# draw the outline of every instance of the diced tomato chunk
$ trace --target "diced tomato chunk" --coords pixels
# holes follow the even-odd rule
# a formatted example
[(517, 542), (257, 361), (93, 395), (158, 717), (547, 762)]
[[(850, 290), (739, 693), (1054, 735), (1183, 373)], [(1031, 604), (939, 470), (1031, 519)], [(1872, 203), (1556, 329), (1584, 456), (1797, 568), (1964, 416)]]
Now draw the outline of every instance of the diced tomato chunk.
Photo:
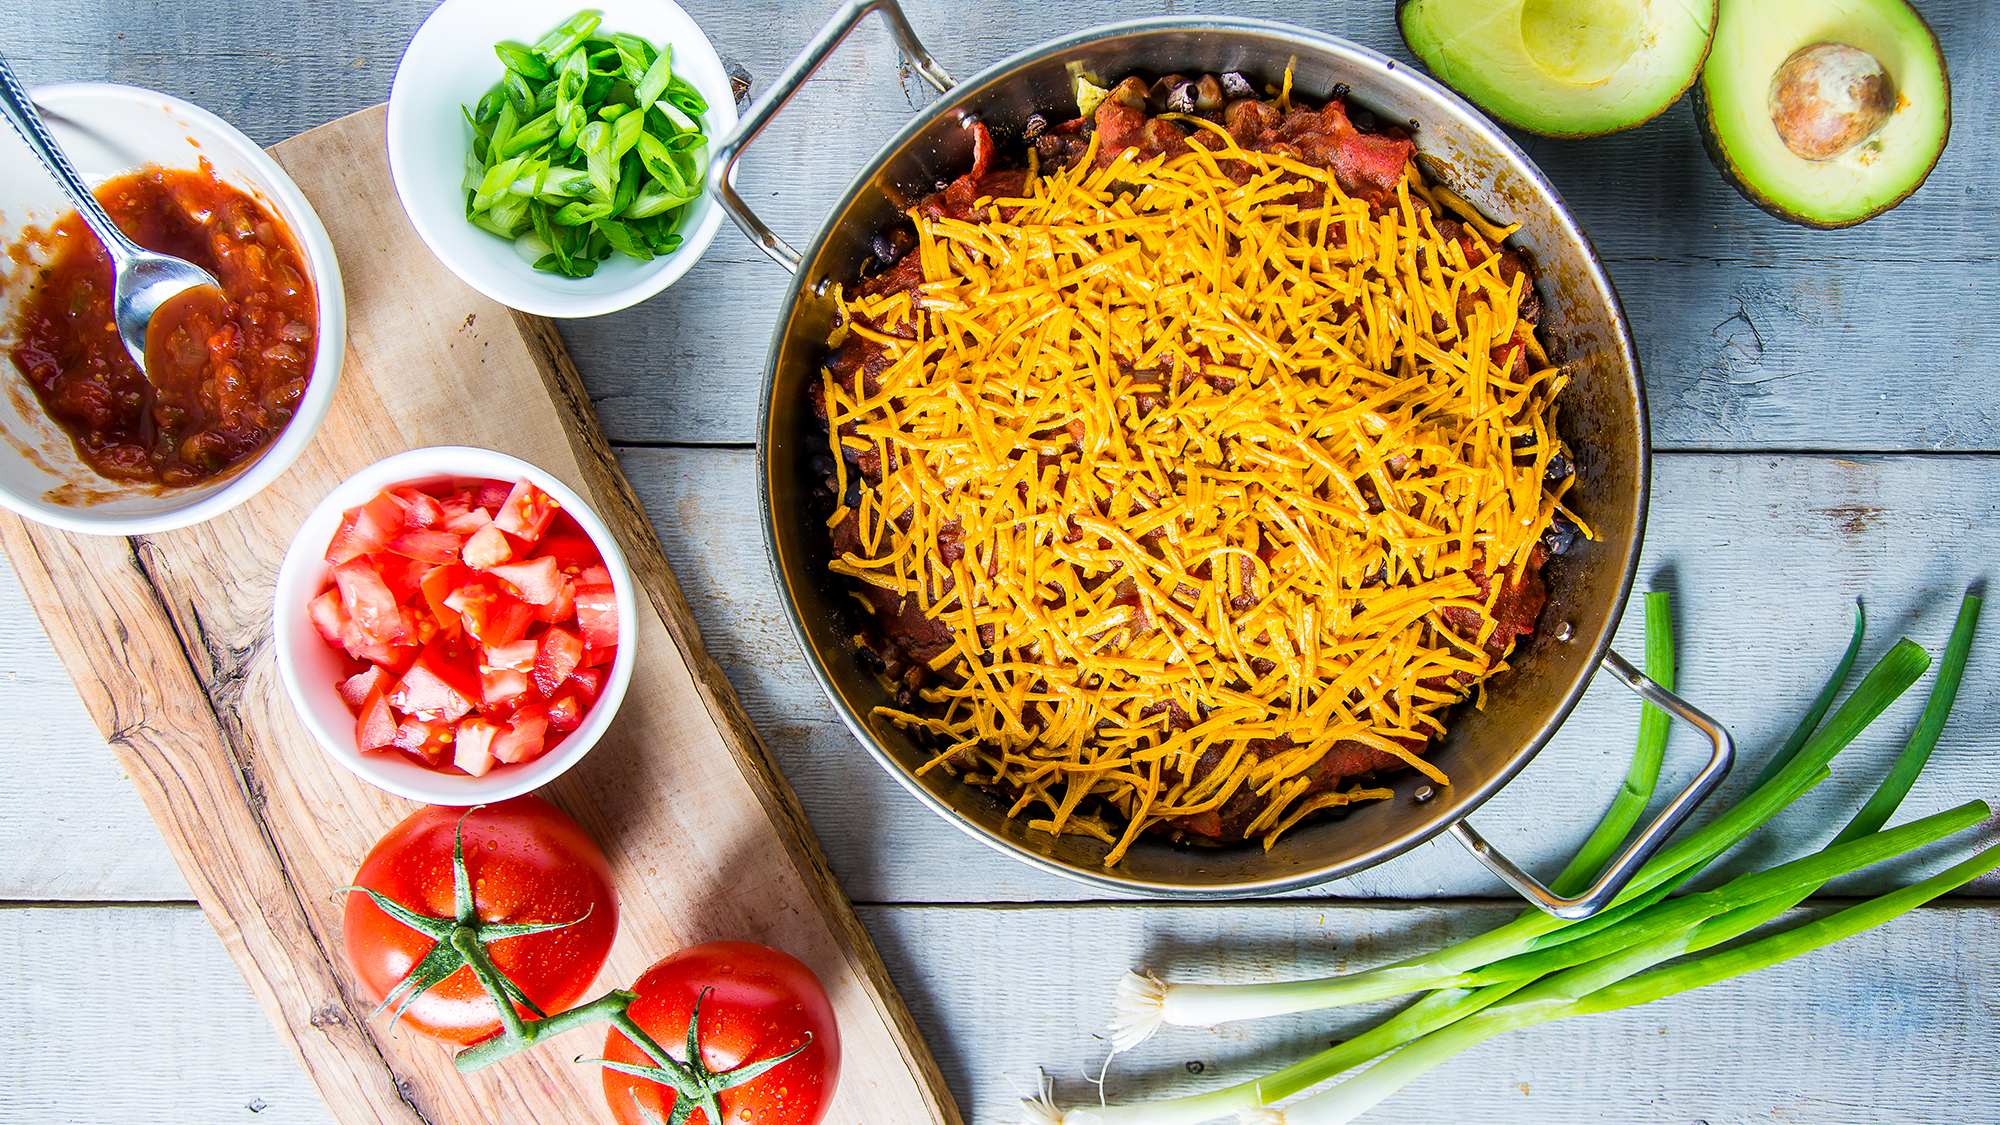
[(586, 583), (579, 581), (575, 589), (575, 602), (578, 625), (585, 648), (600, 649), (613, 647), (619, 643), (618, 609), (615, 588), (608, 583)]
[(497, 581), (484, 576), (474, 576), (444, 599), (445, 605), (458, 612), (467, 632), (480, 643), (489, 647), (509, 644), (522, 638), (534, 621), (534, 608), (501, 590)]
[(489, 748), (500, 728), (491, 722), (476, 718), (463, 721), (456, 729), (453, 764), (473, 777), (483, 776), (496, 762)]
[(608, 568), (598, 561), (579, 568), (576, 580), (579, 584), (611, 584), (611, 579)]
[(478, 673), (463, 645), (434, 643), (426, 647), (388, 695), (389, 702), (400, 712), (449, 721), (457, 720), (467, 714), (481, 696)]
[(462, 541), (459, 536), (443, 530), (409, 530), (392, 537), (384, 547), (388, 552), (433, 565), (441, 565), (459, 561)]
[(494, 513), (494, 526), (530, 546), (539, 540), (561, 505), (526, 478), (515, 483), (505, 501)]
[(604, 667), (581, 667), (572, 673), (571, 681), (578, 689), (586, 706), (594, 704), (600, 694), (604, 683), (608, 675), (608, 670)]
[(581, 725), (583, 715), (588, 706), (574, 686), (567, 686), (551, 698), (548, 705), (548, 725), (558, 732), (571, 732)]
[(350, 627), (346, 649), (349, 654), (355, 658), (386, 669), (398, 676), (410, 666), (422, 647), (413, 643), (409, 644), (375, 643), (369, 641), (356, 629)]
[(434, 568), (434, 564), (390, 553), (367, 556), (367, 561), (372, 564), (399, 604), (408, 603), (419, 594), (422, 578)]
[(491, 752), (500, 762), (517, 763), (537, 757), (543, 752), (548, 723), (546, 712), (537, 705), (530, 705), (520, 709), (492, 741)]
[(414, 716), (407, 716), (400, 723), (391, 744), (395, 748), (422, 758), (428, 764), (435, 765), (443, 756), (454, 726), (448, 722), (427, 720)]
[(551, 697), (576, 668), (583, 654), (583, 643), (577, 635), (557, 626), (552, 626), (540, 635), (533, 673), (533, 680), (537, 689), (545, 698)]
[(351, 619), (337, 590), (328, 589), (308, 604), (308, 615), (317, 632), (330, 647), (344, 648), (352, 624)]
[(446, 605), (446, 599), (471, 576), (469, 569), (457, 562), (433, 568), (425, 574), (420, 584), (420, 592), (437, 627), (444, 632), (456, 632), (460, 627), (460, 617), (455, 608)]
[(379, 687), (369, 693), (364, 700), (357, 717), (356, 735), (358, 748), (365, 752), (388, 748), (395, 736), (398, 724), (384, 692)]
[(325, 559), (329, 565), (338, 567), (362, 555), (381, 550), (388, 540), (403, 529), (403, 511), (387, 493), (379, 493), (364, 504), (347, 510), (327, 549)]
[(509, 668), (489, 668), (480, 673), (482, 693), (480, 708), (483, 712), (513, 710), (529, 693), (529, 676), (524, 672)]
[(514, 487), (513, 482), (491, 479), (485, 479), (475, 483), (473, 491), (473, 502), (475, 506), (496, 512), (508, 499)]
[(555, 530), (543, 535), (535, 550), (537, 557), (553, 557), (561, 568), (582, 567), (601, 563), (601, 554), (588, 536), (578, 532)]
[(437, 499), (411, 486), (399, 486), (388, 490), (389, 495), (403, 507), (403, 524), (406, 529), (418, 530), (435, 527), (443, 518), (442, 506)]
[(546, 623), (554, 624), (568, 621), (574, 617), (574, 582), (564, 577), (554, 598), (546, 604), (537, 607), (537, 619)]
[(488, 646), (484, 649), (482, 659), (484, 664), (490, 667), (511, 669), (525, 674), (532, 671), (539, 646), (538, 639), (524, 638), (505, 645)]
[(357, 557), (336, 567), (333, 576), (344, 606), (356, 629), (372, 643), (397, 643), (410, 639), (396, 596), (368, 559)]
[(445, 516), (440, 529), (456, 534), (468, 536), (491, 524), (492, 520), (488, 510), (481, 508), (473, 508), (468, 511)]
[(485, 569), (511, 561), (515, 556), (512, 542), (492, 523), (478, 529), (465, 540), (460, 556), (466, 564), (477, 569)]
[(380, 666), (371, 664), (367, 669), (343, 681), (336, 690), (351, 712), (358, 716), (371, 693), (387, 690), (392, 684), (393, 676)]
[(545, 606), (556, 600), (561, 593), (565, 581), (558, 571), (555, 559), (539, 558), (526, 562), (504, 564), (488, 568), (487, 572), (511, 585), (522, 600), (537, 606)]
[(616, 659), (617, 646), (613, 645), (600, 648), (586, 648), (581, 666), (585, 668), (595, 668), (608, 666)]

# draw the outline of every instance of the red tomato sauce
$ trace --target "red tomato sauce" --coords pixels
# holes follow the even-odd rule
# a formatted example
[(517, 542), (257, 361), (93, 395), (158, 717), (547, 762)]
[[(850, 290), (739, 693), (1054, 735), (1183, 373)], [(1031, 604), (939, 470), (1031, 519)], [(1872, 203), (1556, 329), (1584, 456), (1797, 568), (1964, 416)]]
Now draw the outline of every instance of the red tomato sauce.
[(108, 181), (95, 192), (120, 229), (143, 247), (183, 258), (208, 270), (220, 282), (225, 301), (155, 326), (157, 386), (150, 386), (117, 335), (112, 314), (114, 271), (109, 258), (77, 214), (69, 214), (48, 233), (54, 255), (19, 314), (12, 360), (33, 387), (46, 413), (70, 436), (81, 458), (105, 478), (181, 487), (206, 481), (261, 451), (290, 420), (310, 378), (317, 334), (315, 297), (304, 258), (284, 224), (248, 195), (219, 181), (205, 159), (199, 172), (150, 168)]

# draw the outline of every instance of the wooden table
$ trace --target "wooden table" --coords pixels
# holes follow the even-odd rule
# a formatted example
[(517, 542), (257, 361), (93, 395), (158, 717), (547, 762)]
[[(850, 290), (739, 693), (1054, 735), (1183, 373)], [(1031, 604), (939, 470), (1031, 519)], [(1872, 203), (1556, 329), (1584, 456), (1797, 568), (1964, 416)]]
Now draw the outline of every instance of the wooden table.
[[(1657, 455), (1643, 585), (1676, 593), (1684, 692), (1730, 724), (1752, 763), (1784, 737), (1844, 641), (1856, 595), (1875, 622), (1865, 661), (1904, 634), (1940, 650), (1961, 590), (1992, 575), (2000, 535), (2000, 39), (1989, 0), (1925, 0), (1955, 78), (1955, 135), (1928, 185), (1898, 211), (1849, 232), (1814, 232), (1773, 221), (1738, 198), (1704, 159), (1685, 103), (1640, 130), (1594, 141), (1523, 141), (1583, 218), (1626, 299), (1647, 372)], [(781, 616), (758, 534), (750, 444), (765, 349), (784, 278), (731, 228), (679, 285), (644, 306), (562, 329), (705, 633), (786, 772), (972, 1122), (1004, 1121), (1044, 1067), (1071, 1101), (1089, 1096), (1114, 981), (1127, 966), (1150, 965), (1189, 979), (1252, 980), (1353, 968), (1486, 927), (1518, 907), (1457, 845), (1441, 840), (1352, 879), (1293, 897), (1226, 905), (1108, 902), (986, 849), (928, 813), (863, 755), (813, 686)], [(70, 687), (10, 572), (0, 582), (0, 713), (13, 717), (0, 753), (0, 1104), (0, 1125), (63, 1121), (324, 1122), (328, 1114), (252, 999)], [(2000, 1122), (2000, 881), (1989, 877), (1956, 897), (1801, 961), (1656, 1005), (1492, 1040), (1413, 1086), (1370, 1120)], [(267, 144), (385, 98), (402, 47), (429, 8), (426, 0), (359, 4), (10, 0), (3, 48), (28, 84), (109, 78), (191, 98)], [(872, 25), (841, 51), (745, 161), (744, 191), (783, 234), (803, 241), (857, 169), (928, 95)], [(1575, 847), (1618, 785), (1637, 720), (1622, 690), (1602, 685), (1520, 779), (1476, 816), (1485, 835), (1547, 871)], [(1363, 1011), (1161, 1035), (1110, 1073), (1109, 1095), (1232, 1080), (1259, 1059), (1290, 1060), (1359, 1024)], [(1045, 5), (910, 0), (910, 16), (942, 63), (961, 76), (1053, 35), (1162, 8), (1101, 0)], [(2000, 622), (1990, 612), (1950, 729), (1906, 808), (1925, 812), (2000, 793)], [(1720, 866), (1729, 872), (1817, 847), (1867, 791), (1914, 721), (1920, 690), (1851, 750), (1834, 780)], [(825, 6), (770, 0), (687, 0), (721, 52), (768, 80), (819, 26)], [(1318, 27), (1405, 58), (1388, 4), (1251, 2), (1229, 9)], [(1837, 896), (1863, 895), (1942, 867), (1965, 843), (1836, 884)], [(1669, 762), (1684, 779), (1702, 751), (1676, 734)], [(1637, 649), (1636, 598), (1624, 644)]]

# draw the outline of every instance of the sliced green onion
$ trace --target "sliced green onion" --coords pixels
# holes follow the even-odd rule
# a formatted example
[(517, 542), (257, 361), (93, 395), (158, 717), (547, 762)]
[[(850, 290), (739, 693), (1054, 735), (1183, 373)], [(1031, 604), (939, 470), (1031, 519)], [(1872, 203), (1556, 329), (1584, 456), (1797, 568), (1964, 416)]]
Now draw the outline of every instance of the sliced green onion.
[(649, 106), (655, 102), (669, 86), (673, 78), (671, 62), (671, 46), (658, 54), (635, 87), (635, 105)]
[(503, 42), (495, 44), (495, 51), (507, 70), (520, 74), (523, 78), (538, 81), (546, 81), (551, 75), (545, 62), (533, 52), (516, 44)]
[(468, 169), (462, 185), (468, 218), (481, 228), (516, 240), (517, 252), (540, 268), (576, 277), (589, 276), (614, 251), (642, 261), (678, 249), (683, 239), (673, 228), (704, 187), (708, 142), (699, 119), (707, 104), (671, 66), (671, 50), (658, 50), (641, 38), (623, 33), (600, 36), (598, 15), (582, 11), (528, 47), (505, 42), (494, 45), (505, 70), (499, 84), (463, 113), (470, 131)]
[(566, 56), (593, 33), (601, 21), (601, 16), (594, 12), (586, 11), (575, 15), (535, 44), (532, 50), (544, 59), (552, 63), (558, 58)]

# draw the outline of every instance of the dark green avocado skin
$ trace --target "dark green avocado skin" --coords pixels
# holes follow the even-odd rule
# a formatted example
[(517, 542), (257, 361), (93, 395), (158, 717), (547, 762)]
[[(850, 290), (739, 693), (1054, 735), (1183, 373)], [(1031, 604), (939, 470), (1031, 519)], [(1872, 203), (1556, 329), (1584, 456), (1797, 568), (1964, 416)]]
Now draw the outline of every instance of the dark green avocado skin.
[[(1713, 124), (1712, 109), (1702, 82), (1696, 80), (1691, 90), (1694, 115), (1704, 149), (1721, 176), (1747, 200), (1774, 217), (1798, 225), (1821, 230), (1843, 229), (1857, 225), (1896, 207), (1922, 186), (1948, 146), (1952, 121), (1949, 101), (1945, 105), (1943, 138), (1929, 164), (1902, 193), (1863, 215), (1849, 220), (1829, 222), (1785, 210), (1758, 190), (1752, 177), (1746, 176), (1726, 152), (1717, 137)], [(1944, 54), (1932, 31), (1931, 44), (1949, 86), (1949, 73)]]

